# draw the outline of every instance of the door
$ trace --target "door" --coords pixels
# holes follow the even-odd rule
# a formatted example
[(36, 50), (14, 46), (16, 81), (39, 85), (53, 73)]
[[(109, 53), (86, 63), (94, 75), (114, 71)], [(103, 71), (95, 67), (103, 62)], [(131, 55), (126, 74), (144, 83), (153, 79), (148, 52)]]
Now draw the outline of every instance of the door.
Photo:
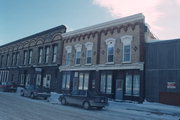
[(123, 79), (116, 79), (116, 90), (115, 99), (120, 100), (124, 99), (123, 98)]

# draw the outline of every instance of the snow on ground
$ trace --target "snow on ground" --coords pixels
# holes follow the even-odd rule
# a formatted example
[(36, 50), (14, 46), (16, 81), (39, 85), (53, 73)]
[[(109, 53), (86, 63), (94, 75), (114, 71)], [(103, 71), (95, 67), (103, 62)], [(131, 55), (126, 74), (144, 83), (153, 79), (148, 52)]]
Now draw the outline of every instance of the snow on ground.
[[(105, 108), (107, 109), (107, 110), (119, 112), (130, 113), (128, 112), (135, 114), (135, 115), (139, 114), (140, 115), (144, 115), (145, 118), (148, 115), (150, 115), (158, 119), (159, 118), (163, 120), (179, 120), (180, 118), (180, 107), (176, 106), (167, 105), (158, 103), (147, 102), (147, 101), (142, 104), (139, 104), (135, 102), (130, 103), (128, 102), (119, 102), (109, 101), (109, 106)], [(51, 92), (51, 97), (48, 99), (50, 103), (55, 103), (59, 104), (60, 103), (58, 99), (61, 94), (55, 93), (56, 92)]]
[[(174, 106), (157, 103), (145, 102), (143, 104), (124, 102), (119, 102), (109, 101), (109, 106), (104, 109), (105, 110), (100, 111), (96, 111), (93, 110), (87, 111), (77, 107), (77, 110), (76, 107), (66, 106), (59, 105), (59, 103), (58, 99), (61, 94), (55, 93), (56, 92), (51, 92), (51, 96), (48, 100), (48, 102), (45, 100), (36, 100), (25, 97), (20, 97), (19, 95), (21, 88), (19, 88), (16, 93), (17, 94), (9, 93), (0, 93), (1, 94), (8, 95), (7, 97), (11, 96), (12, 94), (14, 100), (12, 101), (16, 101), (18, 99), (23, 101), (21, 103), (26, 102), (24, 103), (29, 104), (29, 101), (32, 105), (34, 104), (38, 104), (33, 106), (41, 106), (43, 107), (48, 106), (48, 108), (44, 108), (42, 109), (44, 110), (50, 108), (50, 111), (54, 111), (56, 114), (56, 108), (60, 113), (60, 111), (63, 112), (71, 111), (74, 116), (74, 114), (75, 111), (75, 114), (85, 114), (90, 116), (92, 115), (93, 116), (95, 111), (96, 114), (97, 114), (96, 117), (104, 116), (108, 117), (107, 119), (115, 118), (119, 120), (122, 119), (118, 117), (119, 115), (122, 116), (123, 116), (129, 120), (129, 118), (131, 118), (133, 116), (135, 120), (180, 120), (180, 106)], [(4, 102), (5, 104), (5, 101), (0, 101), (0, 102)], [(51, 114), (56, 115), (53, 113), (48, 113)], [(64, 117), (66, 114), (67, 113), (64, 113)], [(123, 117), (122, 117), (123, 120), (125, 120)], [(141, 118), (142, 119), (137, 119), (137, 118)], [(57, 103), (57, 105), (54, 104), (55, 103)], [(114, 117), (116, 116), (117, 114), (117, 117)], [(53, 103), (53, 104), (49, 104), (52, 103)], [(0, 112), (1, 114), (1, 110)], [(0, 117), (1, 119), (1, 115)]]
[(48, 98), (48, 102), (52, 103), (53, 104), (59, 104), (60, 103), (58, 99), (62, 94), (59, 94), (55, 92), (51, 92), (51, 96)]
[(137, 115), (144, 115), (144, 117), (149, 116), (149, 115), (154, 117), (155, 118), (165, 120), (180, 120), (180, 107), (178, 106), (174, 106), (168, 105), (157, 103), (145, 102), (142, 104), (135, 103), (123, 102), (116, 102), (110, 101), (109, 104), (110, 104), (108, 108), (108, 110), (112, 111), (116, 111), (120, 112), (129, 113)]

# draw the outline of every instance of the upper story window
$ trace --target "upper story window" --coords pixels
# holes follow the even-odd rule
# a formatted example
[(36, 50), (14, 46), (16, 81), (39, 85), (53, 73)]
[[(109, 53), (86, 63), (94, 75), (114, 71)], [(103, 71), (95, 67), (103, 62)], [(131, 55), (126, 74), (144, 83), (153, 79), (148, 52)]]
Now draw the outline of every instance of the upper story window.
[(49, 52), (50, 54), (49, 50), (50, 52), (50, 47), (48, 46), (46, 46), (45, 51), (45, 63), (48, 63), (49, 59)]
[(16, 54), (14, 52), (12, 55), (12, 66), (16, 65), (15, 64), (16, 58)]
[(16, 53), (15, 65), (18, 65), (19, 61), (19, 52)]
[(29, 51), (29, 55), (28, 64), (31, 64), (32, 62), (32, 53), (33, 53), (32, 49), (30, 50)]
[(131, 61), (131, 44), (133, 37), (130, 35), (126, 35), (122, 37), (121, 36), (121, 40), (123, 44), (123, 63), (130, 63)]
[(39, 49), (38, 53), (39, 51), (38, 56), (38, 63), (41, 64), (42, 62), (43, 49), (44, 48), (39, 48)]
[(55, 63), (57, 59), (57, 45), (53, 45), (53, 53), (52, 62)]
[(114, 48), (116, 40), (114, 38), (110, 38), (105, 40), (107, 47), (107, 63), (114, 63)]
[(24, 51), (23, 64), (24, 65), (26, 65), (27, 59), (27, 51)]
[(92, 64), (92, 53), (93, 43), (92, 42), (89, 42), (85, 43), (85, 46), (87, 50), (86, 53), (86, 64)]
[(75, 64), (78, 65), (80, 64), (81, 53), (82, 45), (80, 44), (76, 44), (75, 47), (76, 51)]
[(67, 46), (65, 47), (66, 51), (66, 59), (65, 57), (66, 61), (66, 65), (70, 65), (71, 63), (71, 58), (72, 46)]
[(7, 54), (6, 59), (6, 66), (10, 65), (9, 64), (9, 54)]
[(3, 54), (1, 57), (0, 66), (3, 66), (4, 56)]

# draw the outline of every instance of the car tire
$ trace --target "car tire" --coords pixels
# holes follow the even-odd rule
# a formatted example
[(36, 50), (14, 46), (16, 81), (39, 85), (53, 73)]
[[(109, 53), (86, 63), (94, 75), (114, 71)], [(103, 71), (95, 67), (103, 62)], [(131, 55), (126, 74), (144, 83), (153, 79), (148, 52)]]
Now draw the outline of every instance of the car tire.
[(83, 104), (83, 108), (87, 110), (91, 109), (90, 108), (90, 103), (87, 101), (86, 100)]
[(98, 110), (102, 110), (104, 108), (102, 107), (97, 107)]
[(61, 103), (62, 105), (66, 105), (67, 103), (65, 98), (61, 98)]
[(34, 93), (31, 93), (30, 98), (34, 99), (35, 98)]

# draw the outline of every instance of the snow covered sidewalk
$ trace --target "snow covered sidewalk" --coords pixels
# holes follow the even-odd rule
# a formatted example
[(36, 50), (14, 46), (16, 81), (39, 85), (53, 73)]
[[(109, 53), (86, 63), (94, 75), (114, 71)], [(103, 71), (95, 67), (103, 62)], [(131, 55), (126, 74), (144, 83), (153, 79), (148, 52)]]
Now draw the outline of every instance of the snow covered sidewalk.
[(180, 107), (178, 106), (174, 106), (168, 105), (157, 103), (144, 102), (143, 104), (134, 103), (122, 102), (116, 102), (110, 101), (109, 104), (110, 104), (108, 108), (107, 109), (111, 111), (125, 113), (130, 113), (136, 115), (144, 115), (144, 117), (152, 116), (158, 119), (165, 120), (180, 120)]

